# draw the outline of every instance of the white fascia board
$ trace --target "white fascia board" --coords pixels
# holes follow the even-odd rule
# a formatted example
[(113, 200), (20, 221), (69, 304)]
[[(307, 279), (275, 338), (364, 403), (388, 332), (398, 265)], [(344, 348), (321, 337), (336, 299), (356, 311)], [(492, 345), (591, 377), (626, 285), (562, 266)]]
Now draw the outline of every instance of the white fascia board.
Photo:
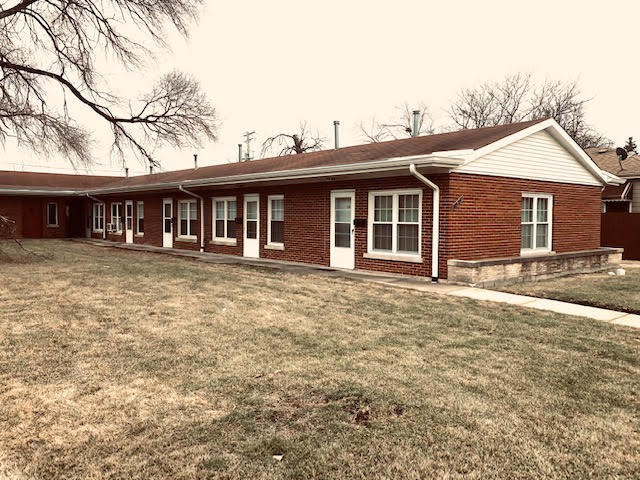
[(46, 190), (38, 189), (22, 188), (16, 189), (4, 188), (0, 188), (0, 195), (4, 195), (39, 196), (50, 196), (54, 197), (61, 196), (73, 196), (78, 194), (80, 192), (77, 190), (63, 190), (65, 191), (57, 190)]
[(608, 172), (604, 170), (601, 170), (601, 171), (603, 175), (606, 179), (607, 180), (607, 184), (612, 185), (620, 185), (624, 184), (627, 180), (626, 178), (622, 178)]
[(603, 185), (607, 184), (618, 185), (617, 180), (613, 179), (608, 179), (604, 173), (590, 157), (566, 132), (554, 119), (547, 119), (487, 145), (476, 150), (466, 160), (465, 165), (485, 155), (531, 135), (540, 131), (546, 130), (564, 147)]
[(414, 163), (417, 167), (428, 167), (452, 169), (462, 164), (464, 160), (460, 158), (450, 158), (434, 154), (392, 158), (371, 162), (331, 166), (326, 166), (252, 174), (247, 174), (205, 179), (200, 179), (126, 187), (108, 188), (103, 188), (88, 190), (87, 193), (100, 194), (156, 190), (176, 188), (180, 185), (191, 187), (201, 187), (283, 180), (295, 180), (329, 176), (354, 175), (352, 174), (382, 172), (404, 168), (408, 169), (410, 164)]

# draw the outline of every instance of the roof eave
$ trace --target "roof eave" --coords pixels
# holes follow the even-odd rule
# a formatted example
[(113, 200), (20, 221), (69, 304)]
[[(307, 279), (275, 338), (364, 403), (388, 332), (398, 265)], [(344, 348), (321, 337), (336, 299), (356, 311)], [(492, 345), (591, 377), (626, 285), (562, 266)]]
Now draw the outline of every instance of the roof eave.
[(82, 191), (78, 190), (50, 190), (38, 188), (0, 188), (0, 195), (10, 195), (33, 196), (55, 196), (53, 197), (62, 196), (60, 197), (69, 196), (73, 196), (78, 194)]
[(454, 158), (431, 154), (427, 155), (401, 157), (363, 163), (317, 167), (269, 172), (190, 180), (165, 182), (153, 184), (125, 187), (101, 188), (86, 190), (82, 192), (97, 195), (115, 193), (161, 190), (176, 188), (180, 185), (187, 187), (223, 186), (227, 185), (274, 181), (307, 179), (380, 172), (408, 168), (412, 162), (418, 167), (428, 167), (444, 169), (451, 169), (462, 164), (464, 160), (460, 158)]

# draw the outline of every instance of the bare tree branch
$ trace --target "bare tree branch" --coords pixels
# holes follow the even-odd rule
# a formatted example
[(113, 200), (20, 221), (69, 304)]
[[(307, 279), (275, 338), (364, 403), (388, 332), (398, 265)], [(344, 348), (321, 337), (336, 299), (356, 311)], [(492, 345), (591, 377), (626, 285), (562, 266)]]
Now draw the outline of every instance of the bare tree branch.
[[(95, 69), (96, 53), (102, 51), (127, 68), (139, 68), (151, 51), (145, 47), (149, 38), (158, 46), (165, 47), (165, 26), (170, 25), (186, 36), (188, 25), (196, 18), (202, 0), (21, 0), (12, 7), (0, 10), (0, 142), (13, 138), (37, 151), (58, 151), (69, 157), (72, 162), (91, 163), (91, 135), (69, 116), (66, 94), (88, 108), (110, 126), (113, 136), (112, 152), (118, 153), (124, 163), (125, 150), (130, 150), (153, 165), (157, 163), (152, 154), (153, 148), (165, 144), (176, 147), (199, 145), (202, 140), (215, 140), (217, 125), (216, 112), (194, 79), (178, 72), (171, 72), (162, 76), (152, 90), (136, 101), (125, 101), (109, 91), (106, 83)], [(63, 99), (61, 104), (50, 95), (54, 86), (62, 87)]]
[(407, 102), (399, 106), (395, 107), (396, 113), (395, 117), (384, 123), (377, 122), (375, 117), (370, 120), (367, 125), (361, 122), (359, 126), (365, 140), (373, 143), (400, 138), (413, 136), (414, 123), (413, 120), (413, 110), (419, 110), (418, 123), (418, 131), (417, 136), (424, 135), (428, 135), (434, 133), (434, 123), (429, 109), (425, 103), (421, 103), (415, 108), (410, 108)]
[(293, 134), (281, 133), (275, 135), (267, 138), (262, 144), (262, 157), (272, 150), (275, 145), (279, 149), (277, 156), (292, 154), (299, 154), (322, 149), (326, 139), (320, 136), (318, 132), (312, 134), (308, 128), (306, 122), (302, 122), (299, 126), (299, 131)]

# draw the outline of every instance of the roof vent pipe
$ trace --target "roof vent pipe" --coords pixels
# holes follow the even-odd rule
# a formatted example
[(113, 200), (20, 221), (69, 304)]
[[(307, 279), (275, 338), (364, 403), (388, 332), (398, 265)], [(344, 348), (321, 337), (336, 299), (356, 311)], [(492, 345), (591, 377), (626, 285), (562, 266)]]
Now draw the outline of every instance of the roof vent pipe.
[(419, 136), (419, 125), (420, 111), (418, 110), (413, 110), (413, 123), (412, 136), (415, 137)]
[(335, 149), (338, 149), (339, 147), (339, 127), (340, 123), (337, 119), (333, 122), (334, 126), (334, 133)]
[(238, 144), (238, 162), (242, 162), (242, 144)]
[(125, 167), (125, 175), (128, 179), (129, 175), (129, 168), (127, 167)]
[(153, 174), (153, 165), (149, 165), (149, 173), (152, 174)]
[(198, 158), (198, 154), (195, 154), (193, 155), (194, 159), (194, 169), (197, 169), (198, 167), (198, 162), (197, 164)]

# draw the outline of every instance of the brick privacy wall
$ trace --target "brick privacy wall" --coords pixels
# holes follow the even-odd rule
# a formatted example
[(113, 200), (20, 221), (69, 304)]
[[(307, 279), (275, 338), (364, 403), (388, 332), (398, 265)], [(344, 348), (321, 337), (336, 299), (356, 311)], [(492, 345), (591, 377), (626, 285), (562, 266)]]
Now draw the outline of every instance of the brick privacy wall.
[[(520, 256), (521, 218), (521, 203), (522, 193), (545, 193), (553, 195), (552, 249), (558, 253), (594, 249), (600, 246), (601, 187), (578, 185), (454, 173), (449, 176), (449, 183), (441, 202), (443, 237), (440, 266), (442, 278), (446, 278), (446, 259), (472, 260), (514, 256)], [(462, 195), (462, 202), (454, 209), (453, 204)]]
[[(41, 226), (42, 238), (64, 238), (69, 236), (69, 217), (67, 214), (67, 207), (71, 208), (71, 198), (61, 197), (36, 197), (32, 196), (26, 197), (4, 196), (0, 196), (0, 213), (15, 221), (14, 237), (23, 238), (23, 221), (24, 203), (36, 204), (41, 212), (41, 216), (42, 222)], [(53, 227), (47, 226), (47, 207), (48, 203), (56, 203), (58, 206), (58, 227)]]

